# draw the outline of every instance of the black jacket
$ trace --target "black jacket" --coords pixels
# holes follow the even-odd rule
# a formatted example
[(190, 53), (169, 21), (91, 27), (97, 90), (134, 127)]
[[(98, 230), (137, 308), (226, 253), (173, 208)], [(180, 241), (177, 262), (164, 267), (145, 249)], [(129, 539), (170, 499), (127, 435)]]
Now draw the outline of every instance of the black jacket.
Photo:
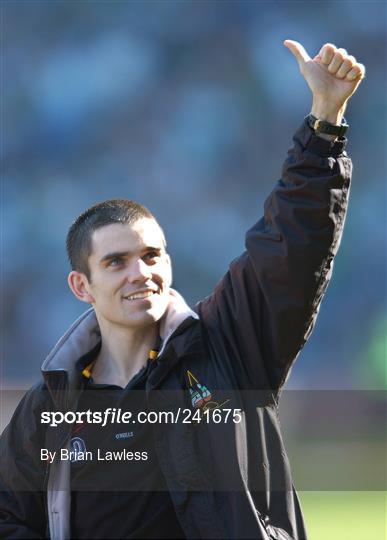
[[(278, 401), (292, 364), (313, 329), (321, 300), (331, 276), (334, 256), (339, 246), (347, 205), (352, 164), (344, 151), (345, 140), (330, 142), (316, 136), (305, 121), (294, 137), (294, 144), (284, 164), (282, 177), (264, 204), (264, 216), (246, 234), (246, 252), (232, 262), (228, 271), (210, 296), (198, 303), (194, 312), (187, 311), (174, 326), (147, 384), (148, 403), (151, 409), (173, 410), (195, 408), (193, 397), (208, 392), (212, 407), (241, 409), (240, 422), (154, 424), (154, 434), (158, 460), (165, 477), (179, 519), (187, 538), (253, 538), (287, 540), (306, 539), (303, 520), (281, 436), (278, 415)], [(89, 311), (66, 333), (43, 366), (44, 382), (31, 389), (23, 399), (1, 439), (0, 536), (6, 538), (29, 538), (47, 535), (60, 539), (68, 535), (68, 471), (57, 465), (46, 467), (40, 460), (40, 447), (56, 449), (68, 444), (69, 433), (65, 425), (47, 429), (39, 423), (42, 410), (75, 410), (82, 386), (72, 367), (81, 353), (91, 349), (96, 343), (94, 314)], [(71, 344), (81, 342), (82, 347), (74, 350)]]

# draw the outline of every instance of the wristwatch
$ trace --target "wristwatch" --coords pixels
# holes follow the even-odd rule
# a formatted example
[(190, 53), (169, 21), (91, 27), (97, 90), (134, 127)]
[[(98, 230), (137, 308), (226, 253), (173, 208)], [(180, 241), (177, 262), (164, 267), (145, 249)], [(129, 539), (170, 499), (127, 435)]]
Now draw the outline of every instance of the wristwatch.
[(317, 133), (322, 133), (330, 135), (334, 135), (338, 137), (341, 137), (345, 135), (349, 127), (345, 119), (343, 118), (340, 125), (335, 125), (329, 122), (316, 118), (314, 115), (310, 114), (307, 116), (309, 126)]

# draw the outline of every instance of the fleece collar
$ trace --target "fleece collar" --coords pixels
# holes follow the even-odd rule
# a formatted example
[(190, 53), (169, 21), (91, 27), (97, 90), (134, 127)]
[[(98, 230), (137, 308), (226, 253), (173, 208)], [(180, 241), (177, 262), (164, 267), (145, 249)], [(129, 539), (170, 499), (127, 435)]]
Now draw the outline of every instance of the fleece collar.
[[(54, 371), (63, 370), (70, 373), (74, 371), (75, 364), (78, 359), (94, 348), (101, 339), (99, 327), (95, 313), (92, 307), (75, 321), (67, 331), (59, 340), (55, 346), (46, 358), (42, 365), (42, 370), (43, 374)], [(163, 351), (168, 340), (172, 334), (180, 325), (183, 321), (189, 317), (198, 319), (198, 315), (194, 311), (190, 309), (183, 298), (178, 292), (171, 288), (169, 292), (170, 296), (170, 300), (166, 311), (160, 322), (160, 335), (162, 342), (161, 352)]]

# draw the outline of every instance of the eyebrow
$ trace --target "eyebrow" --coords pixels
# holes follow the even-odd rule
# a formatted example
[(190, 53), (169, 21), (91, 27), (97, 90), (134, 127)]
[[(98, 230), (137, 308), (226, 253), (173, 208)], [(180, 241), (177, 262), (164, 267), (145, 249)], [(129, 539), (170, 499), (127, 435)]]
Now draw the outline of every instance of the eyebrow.
[[(132, 252), (128, 251), (117, 251), (115, 252), (111, 252), (105, 255), (100, 259), (100, 263), (102, 263), (115, 258), (123, 258), (127, 256)], [(142, 251), (146, 252), (149, 251), (155, 251), (161, 254), (162, 248), (158, 247), (146, 246)]]

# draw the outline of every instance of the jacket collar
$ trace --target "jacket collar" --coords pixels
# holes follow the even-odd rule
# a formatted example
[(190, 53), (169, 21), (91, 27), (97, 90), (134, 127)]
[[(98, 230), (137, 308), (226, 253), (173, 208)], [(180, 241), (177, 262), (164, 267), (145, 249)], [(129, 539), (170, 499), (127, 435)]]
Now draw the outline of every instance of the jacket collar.
[[(101, 339), (100, 332), (94, 309), (90, 308), (76, 320), (59, 340), (42, 364), (42, 374), (50, 391), (61, 390), (62, 399), (67, 402), (67, 389), (80, 390), (80, 378), (75, 366), (77, 360), (96, 346)], [(170, 300), (166, 311), (160, 322), (160, 336), (162, 343), (160, 355), (164, 350), (170, 337), (186, 319), (198, 319), (198, 315), (190, 309), (181, 295), (175, 289), (170, 289)]]

